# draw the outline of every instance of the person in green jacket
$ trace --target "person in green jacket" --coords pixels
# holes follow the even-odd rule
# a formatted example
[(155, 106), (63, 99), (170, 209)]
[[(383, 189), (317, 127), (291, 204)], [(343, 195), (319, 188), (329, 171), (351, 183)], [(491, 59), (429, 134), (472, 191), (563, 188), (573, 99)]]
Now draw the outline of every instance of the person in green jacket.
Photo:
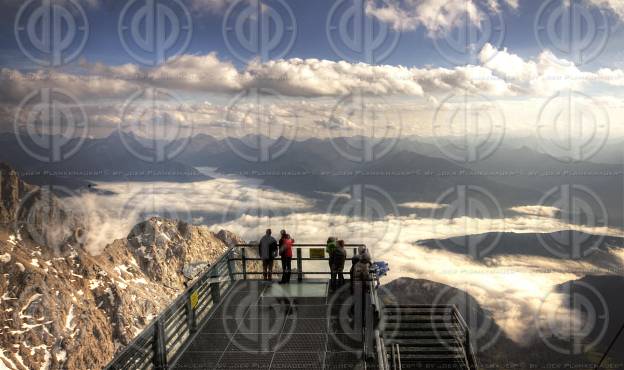
[(327, 240), (326, 247), (326, 251), (329, 255), (331, 259), (331, 256), (337, 247), (337, 238), (335, 237), (329, 237)]
[(335, 252), (337, 247), (337, 238), (335, 237), (329, 237), (327, 240), (325, 251), (326, 251), (329, 257), (329, 266), (332, 279), (330, 282), (330, 287), (333, 288), (333, 269), (335, 256)]

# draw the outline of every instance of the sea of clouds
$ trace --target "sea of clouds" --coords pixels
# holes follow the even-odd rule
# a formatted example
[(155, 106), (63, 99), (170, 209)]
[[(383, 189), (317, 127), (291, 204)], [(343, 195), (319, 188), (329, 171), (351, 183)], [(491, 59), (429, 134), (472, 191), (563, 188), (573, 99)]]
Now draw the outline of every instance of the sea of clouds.
[[(330, 234), (343, 239), (348, 243), (364, 243), (368, 245), (375, 259), (388, 261), (391, 269), (385, 282), (400, 277), (427, 279), (449, 285), (465, 291), (474, 297), (482, 307), (491, 312), (496, 322), (512, 340), (525, 344), (536, 336), (536, 320), (543, 318), (561, 317), (561, 326), (570, 325), (570, 317), (576, 317), (564, 306), (565, 294), (552, 291), (557, 285), (583, 277), (583, 271), (596, 271), (596, 267), (587, 263), (535, 256), (496, 256), (479, 261), (464, 255), (442, 250), (435, 250), (416, 244), (418, 240), (447, 238), (457, 236), (490, 232), (543, 233), (571, 229), (597, 234), (622, 235), (620, 230), (567, 224), (550, 217), (548, 213), (528, 212), (524, 215), (505, 219), (474, 219), (465, 217), (449, 220), (417, 217), (413, 215), (391, 216), (381, 219), (370, 219), (363, 215), (320, 213), (314, 210), (314, 202), (299, 195), (285, 193), (261, 186), (258, 181), (238, 177), (225, 176), (206, 181), (180, 184), (168, 182), (148, 183), (99, 183), (97, 187), (100, 191), (78, 195), (79, 201), (71, 204), (80, 204), (89, 226), (86, 235), (86, 247), (92, 255), (99, 254), (112, 240), (125, 237), (136, 223), (150, 216), (172, 217), (196, 224), (206, 224), (213, 231), (224, 229), (232, 231), (247, 241), (258, 240), (267, 228), (288, 230), (299, 243), (323, 243)], [(612, 256), (624, 264), (624, 251), (616, 248)]]

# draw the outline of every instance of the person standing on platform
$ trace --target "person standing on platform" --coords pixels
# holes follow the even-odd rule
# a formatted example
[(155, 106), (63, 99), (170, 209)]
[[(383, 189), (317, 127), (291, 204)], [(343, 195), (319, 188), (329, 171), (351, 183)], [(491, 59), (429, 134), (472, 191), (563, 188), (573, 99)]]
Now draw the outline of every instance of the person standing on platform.
[(293, 247), (294, 241), (288, 233), (284, 233), (282, 238), (280, 240), (280, 248), (279, 250), (282, 262), (282, 279), (279, 284), (286, 284), (290, 282), (291, 272), (291, 265), (293, 253)]
[(271, 229), (267, 229), (264, 236), (261, 239), (259, 243), (259, 255), (262, 261), (263, 275), (263, 280), (268, 281), (272, 281), (272, 276), (273, 264), (275, 256), (277, 249), (277, 241), (271, 236), (272, 232)]

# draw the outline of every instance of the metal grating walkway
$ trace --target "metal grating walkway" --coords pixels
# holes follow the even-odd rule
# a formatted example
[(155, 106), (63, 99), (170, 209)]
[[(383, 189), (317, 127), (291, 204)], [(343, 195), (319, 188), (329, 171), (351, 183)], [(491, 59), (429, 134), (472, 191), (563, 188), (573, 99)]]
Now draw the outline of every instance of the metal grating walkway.
[(351, 296), (347, 285), (338, 294), (306, 297), (304, 288), (302, 294), (287, 298), (267, 294), (271, 288), (271, 284), (255, 280), (238, 281), (197, 334), (174, 367), (176, 370), (205, 369), (356, 369), (361, 367), (359, 358), (362, 348), (361, 330), (355, 330), (351, 312)]

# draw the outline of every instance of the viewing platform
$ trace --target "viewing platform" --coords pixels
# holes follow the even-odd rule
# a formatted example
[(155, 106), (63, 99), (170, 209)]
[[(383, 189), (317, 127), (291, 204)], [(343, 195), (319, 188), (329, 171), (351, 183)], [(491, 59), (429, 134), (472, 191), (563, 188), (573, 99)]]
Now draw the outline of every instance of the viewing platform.
[(454, 306), (404, 306), (391, 302), (383, 303), (377, 293), (383, 271), (374, 264), (368, 280), (351, 283), (349, 279), (350, 257), (357, 252), (358, 245), (346, 245), (350, 253), (345, 264), (346, 283), (332, 292), (329, 286), (329, 266), (323, 245), (296, 245), (290, 284), (278, 284), (281, 273), (276, 259), (272, 281), (263, 281), (257, 248), (251, 245), (238, 245), (227, 252), (212, 266), (192, 282), (190, 287), (107, 365), (107, 369), (380, 369), (478, 369), (476, 360), (471, 350), (468, 328)]

